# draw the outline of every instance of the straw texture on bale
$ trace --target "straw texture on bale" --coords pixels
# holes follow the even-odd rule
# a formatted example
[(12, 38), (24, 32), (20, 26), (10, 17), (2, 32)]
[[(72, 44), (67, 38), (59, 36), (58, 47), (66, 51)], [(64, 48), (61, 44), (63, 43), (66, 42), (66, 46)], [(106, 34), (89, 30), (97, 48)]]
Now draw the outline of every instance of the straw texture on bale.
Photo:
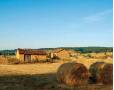
[(72, 86), (82, 85), (87, 83), (88, 75), (88, 71), (86, 67), (82, 64), (73, 62), (69, 63), (66, 63), (60, 66), (57, 73), (57, 79), (59, 83), (62, 83), (67, 85)]
[(90, 67), (89, 69), (91, 82), (94, 83), (101, 83), (102, 81), (102, 79), (101, 74), (105, 64), (107, 63), (101, 62), (95, 62), (97, 63), (93, 63)]
[(113, 84), (113, 64), (106, 64), (103, 69), (102, 72), (101, 76), (102, 78), (102, 83), (105, 84)]

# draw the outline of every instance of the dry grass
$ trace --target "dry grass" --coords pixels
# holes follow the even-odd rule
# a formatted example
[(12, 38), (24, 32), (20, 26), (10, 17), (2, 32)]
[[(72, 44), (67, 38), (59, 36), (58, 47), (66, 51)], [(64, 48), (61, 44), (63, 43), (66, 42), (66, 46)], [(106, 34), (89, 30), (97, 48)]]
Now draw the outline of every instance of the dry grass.
[(2, 75), (10, 75), (8, 74), (15, 75), (22, 75), (31, 74), (29, 75), (38, 74), (43, 74), (50, 73), (54, 73), (58, 70), (56, 69), (62, 64), (60, 63), (42, 63), (38, 64), (26, 64), (12, 65), (0, 65), (0, 72), (2, 72), (1, 76)]
[(16, 57), (12, 56), (0, 56), (0, 64), (19, 64), (20, 62)]
[(7, 64), (8, 63), (6, 57), (2, 56), (0, 56), (0, 64)]
[(79, 58), (75, 60), (77, 63), (81, 63), (84, 64), (88, 69), (90, 66), (90, 65), (96, 62), (100, 62), (113, 63), (113, 60), (101, 59), (93, 59), (89, 58), (91, 59), (83, 58), (84, 57), (80, 58)]
[(103, 52), (101, 53), (89, 53), (83, 54), (83, 56), (96, 59), (105, 59), (112, 58), (113, 54), (112, 52)]

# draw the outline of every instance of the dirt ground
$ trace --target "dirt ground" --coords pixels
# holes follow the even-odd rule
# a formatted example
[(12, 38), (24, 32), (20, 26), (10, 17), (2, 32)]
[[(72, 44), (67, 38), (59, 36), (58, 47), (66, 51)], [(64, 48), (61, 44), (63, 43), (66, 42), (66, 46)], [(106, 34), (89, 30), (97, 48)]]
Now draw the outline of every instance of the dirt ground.
[[(90, 84), (83, 86), (81, 86), (73, 88), (63, 85), (57, 82), (56, 78), (56, 74), (58, 67), (64, 62), (60, 62), (58, 63), (48, 63), (32, 64), (28, 64), (12, 65), (0, 65), (0, 90), (112, 90), (112, 86), (110, 85), (98, 85)], [(83, 62), (84, 63), (87, 61)]]

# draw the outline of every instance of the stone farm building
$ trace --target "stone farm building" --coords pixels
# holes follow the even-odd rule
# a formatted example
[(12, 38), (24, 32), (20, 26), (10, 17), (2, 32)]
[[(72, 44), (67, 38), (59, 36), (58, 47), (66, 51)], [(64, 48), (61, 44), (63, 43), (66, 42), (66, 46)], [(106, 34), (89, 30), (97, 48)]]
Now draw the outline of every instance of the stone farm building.
[(55, 49), (50, 53), (52, 53), (52, 57), (55, 56), (56, 56), (61, 59), (66, 59), (72, 56), (75, 56), (79, 54), (80, 53), (73, 50), (68, 50), (60, 48), (57, 49)]
[(17, 59), (18, 59), (22, 62), (31, 62), (37, 60), (37, 61), (46, 60), (47, 59), (47, 55), (46, 51), (42, 50), (30, 49), (17, 49), (16, 55)]

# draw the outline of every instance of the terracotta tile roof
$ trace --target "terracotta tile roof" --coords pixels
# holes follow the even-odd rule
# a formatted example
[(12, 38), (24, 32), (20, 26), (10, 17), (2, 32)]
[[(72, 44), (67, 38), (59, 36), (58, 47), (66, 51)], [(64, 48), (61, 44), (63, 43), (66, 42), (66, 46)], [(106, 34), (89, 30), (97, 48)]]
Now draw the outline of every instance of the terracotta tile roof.
[(46, 51), (42, 50), (29, 49), (18, 49), (20, 55), (21, 54), (25, 54), (36, 55), (47, 55)]

